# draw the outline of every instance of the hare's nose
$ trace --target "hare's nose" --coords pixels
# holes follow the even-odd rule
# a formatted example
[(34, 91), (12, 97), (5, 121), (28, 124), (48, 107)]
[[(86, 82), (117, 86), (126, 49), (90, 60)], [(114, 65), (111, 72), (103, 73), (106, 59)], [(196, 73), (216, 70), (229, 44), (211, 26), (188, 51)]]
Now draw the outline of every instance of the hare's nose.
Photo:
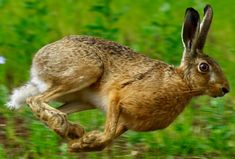
[(222, 90), (224, 94), (228, 93), (229, 91), (229, 89), (224, 87), (222, 87)]

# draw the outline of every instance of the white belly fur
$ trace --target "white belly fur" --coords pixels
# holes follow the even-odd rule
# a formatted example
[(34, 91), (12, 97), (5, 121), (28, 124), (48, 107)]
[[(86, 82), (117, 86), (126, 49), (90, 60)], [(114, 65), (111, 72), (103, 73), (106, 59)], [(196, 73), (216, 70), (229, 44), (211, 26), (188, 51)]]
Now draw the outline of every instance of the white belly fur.
[(92, 105), (105, 111), (107, 110), (108, 102), (108, 97), (104, 95), (101, 94), (101, 93), (87, 89), (83, 90), (82, 91), (82, 96), (83, 100), (88, 102), (92, 104)]

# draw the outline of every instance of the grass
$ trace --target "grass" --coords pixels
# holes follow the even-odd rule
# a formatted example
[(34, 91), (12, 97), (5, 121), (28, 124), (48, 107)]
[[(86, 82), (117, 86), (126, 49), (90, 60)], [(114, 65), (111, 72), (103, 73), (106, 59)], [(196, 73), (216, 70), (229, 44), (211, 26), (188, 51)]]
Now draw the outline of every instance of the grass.
[[(0, 158), (63, 158), (98, 158), (186, 158), (235, 158), (235, 105), (234, 96), (235, 76), (234, 72), (235, 52), (235, 42), (234, 33), (235, 17), (232, 13), (235, 8), (231, 0), (217, 2), (210, 0), (188, 1), (184, 0), (180, 2), (163, 0), (155, 1), (150, 0), (133, 2), (122, 0), (118, 1), (104, 0), (77, 1), (73, 0), (55, 1), (21, 0), (23, 1), (0, 0), (0, 56), (6, 59), (5, 64), (0, 64)], [(154, 132), (140, 133), (130, 131), (125, 134), (106, 150), (102, 152), (72, 154), (67, 152), (67, 147), (64, 141), (35, 118), (27, 107), (15, 112), (7, 110), (4, 105), (11, 90), (27, 81), (29, 77), (29, 70), (32, 58), (36, 51), (44, 45), (70, 34), (83, 34), (97, 36), (116, 41), (126, 45), (153, 58), (157, 58), (176, 65), (178, 64), (183, 50), (180, 38), (181, 25), (185, 9), (190, 5), (201, 11), (206, 3), (210, 3), (214, 9), (214, 19), (205, 50), (220, 63), (230, 82), (232, 92), (224, 98), (216, 99), (205, 97), (194, 99), (176, 121), (166, 129)], [(86, 130), (103, 129), (104, 115), (100, 110), (93, 110), (74, 114), (70, 116), (70, 120), (79, 122), (86, 127)]]

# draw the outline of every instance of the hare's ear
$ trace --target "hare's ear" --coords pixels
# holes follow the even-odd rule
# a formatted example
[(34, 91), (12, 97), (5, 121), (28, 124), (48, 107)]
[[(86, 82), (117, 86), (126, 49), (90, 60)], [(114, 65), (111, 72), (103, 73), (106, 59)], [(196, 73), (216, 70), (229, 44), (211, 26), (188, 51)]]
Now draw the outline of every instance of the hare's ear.
[(202, 21), (200, 26), (200, 30), (198, 40), (197, 49), (202, 50), (203, 50), (203, 49), (206, 39), (212, 20), (213, 16), (213, 11), (211, 6), (210, 5), (206, 5), (206, 7), (204, 9), (204, 17)]
[(186, 50), (186, 52), (194, 53), (196, 48), (196, 45), (198, 37), (200, 25), (200, 19), (199, 14), (195, 9), (191, 8), (187, 8), (185, 14), (185, 18), (182, 30), (182, 39), (184, 46)]

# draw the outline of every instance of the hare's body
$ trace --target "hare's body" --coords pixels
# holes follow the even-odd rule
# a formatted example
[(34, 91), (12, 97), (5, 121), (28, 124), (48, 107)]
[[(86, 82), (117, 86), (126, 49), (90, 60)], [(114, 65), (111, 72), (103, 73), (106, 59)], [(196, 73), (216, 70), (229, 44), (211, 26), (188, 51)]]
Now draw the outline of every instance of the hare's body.
[[(168, 126), (182, 110), (193, 95), (187, 93), (190, 89), (179, 70), (169, 65), (157, 60), (153, 60), (143, 55), (136, 53), (130, 49), (113, 42), (91, 37), (77, 36), (70, 36), (48, 45), (40, 50), (36, 55), (33, 62), (32, 76), (40, 77), (40, 82), (31, 80), (39, 89), (43, 82), (48, 88), (54, 85), (69, 87), (69, 92), (64, 95), (59, 97), (58, 101), (65, 103), (79, 102), (92, 108), (99, 107), (107, 111), (109, 96), (110, 92), (114, 91), (118, 91), (120, 103), (123, 110), (120, 116), (120, 120), (126, 128), (138, 131), (146, 131), (159, 129)], [(85, 88), (80, 88), (82, 82)], [(89, 81), (92, 76), (93, 80)]]
[[(185, 50), (179, 67), (174, 67), (161, 61), (151, 59), (117, 43), (92, 37), (82, 36), (69, 36), (48, 45), (39, 50), (34, 58), (31, 70), (31, 80), (24, 86), (14, 91), (11, 100), (7, 105), (11, 108), (18, 108), (22, 102), (26, 102), (36, 116), (61, 136), (70, 140), (70, 147), (72, 151), (83, 151), (98, 150), (102, 149), (114, 139), (129, 129), (137, 131), (148, 131), (160, 129), (167, 127), (183, 110), (192, 97), (202, 95), (209, 95), (213, 97), (217, 97), (222, 96), (229, 92), (229, 85), (218, 64), (211, 58), (203, 53), (203, 48), (212, 17), (212, 8), (208, 6), (204, 9), (205, 15), (202, 23), (200, 24), (198, 12), (192, 8), (188, 8), (186, 12), (182, 35)], [(78, 124), (73, 124), (68, 121), (66, 115), (71, 113), (89, 109), (97, 108), (98, 107), (102, 109), (106, 112), (106, 121), (103, 133), (95, 131), (85, 133), (83, 128)], [(64, 104), (56, 109), (47, 104), (51, 101), (58, 101)]]

